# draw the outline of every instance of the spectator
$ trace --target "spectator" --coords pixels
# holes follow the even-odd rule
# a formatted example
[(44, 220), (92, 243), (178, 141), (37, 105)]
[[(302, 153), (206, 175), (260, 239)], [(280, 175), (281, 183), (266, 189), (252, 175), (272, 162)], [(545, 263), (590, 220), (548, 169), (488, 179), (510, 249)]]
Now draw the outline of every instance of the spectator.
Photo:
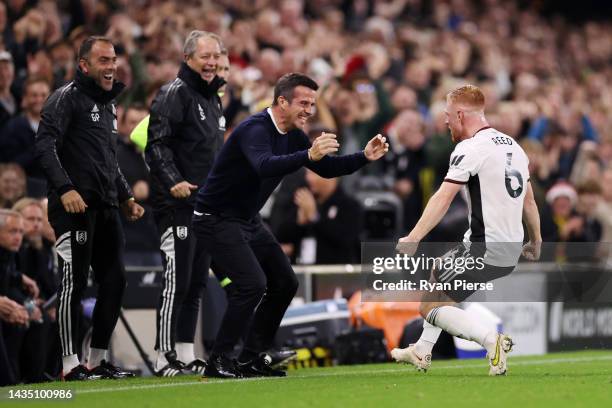
[(125, 255), (126, 263), (133, 265), (160, 265), (159, 244), (157, 237), (157, 230), (154, 220), (151, 206), (149, 205), (150, 187), (149, 172), (144, 160), (143, 154), (129, 137), (136, 125), (148, 115), (148, 111), (143, 105), (136, 103), (128, 106), (121, 116), (118, 127), (119, 133), (117, 148), (117, 160), (126, 180), (131, 187), (135, 198), (145, 209), (143, 217), (133, 222), (129, 222), (122, 216), (122, 221), (126, 242), (126, 251)]
[[(16, 202), (12, 209), (20, 213), (23, 219), (24, 227), (24, 239), (18, 255), (18, 265), (20, 271), (35, 281), (40, 290), (40, 299), (47, 300), (57, 293), (58, 285), (58, 281), (57, 270), (54, 258), (54, 242), (44, 237), (43, 232), (45, 220), (45, 210), (42, 203), (38, 200), (30, 198), (23, 198)], [(52, 316), (56, 313), (51, 312)]]
[(14, 78), (14, 67), (12, 55), (8, 51), (0, 50), (0, 130), (4, 126), (9, 119), (17, 114), (18, 108), (18, 99), (15, 94), (14, 88), (12, 87)]
[[(23, 219), (19, 213), (9, 210), (0, 210), (0, 300), (7, 308), (9, 313), (3, 316), (3, 321), (11, 323), (2, 328), (4, 345), (9, 362), (2, 371), (8, 370), (7, 380), (14, 382), (23, 380), (21, 369), (22, 357), (27, 360), (27, 366), (35, 366), (41, 362), (34, 359), (29, 353), (37, 350), (29, 350), (22, 355), (22, 345), (26, 336), (33, 340), (38, 337), (40, 328), (38, 324), (42, 317), (42, 312), (37, 305), (39, 292), (37, 284), (31, 279), (17, 270), (15, 260), (15, 256), (21, 246), (24, 232)], [(8, 297), (13, 303), (7, 301), (4, 296)], [(25, 380), (31, 379), (26, 376)], [(2, 352), (0, 344), (0, 355)]]
[(149, 180), (148, 171), (142, 154), (133, 143), (130, 139), (129, 136), (138, 123), (147, 116), (148, 112), (144, 105), (138, 104), (132, 104), (127, 107), (121, 117), (118, 128), (119, 134), (117, 149), (117, 160), (123, 174), (134, 193), (134, 198), (138, 201), (147, 201), (149, 194)]
[(390, 125), (386, 134), (391, 148), (390, 154), (385, 157), (386, 173), (391, 176), (393, 183), (392, 189), (404, 204), (404, 212), (403, 217), (405, 229), (410, 230), (416, 223), (422, 211), (424, 201), (421, 174), (427, 163), (425, 152), (425, 146), (426, 138), (424, 133), (425, 129), (423, 118), (416, 110), (404, 110), (398, 114)]
[(576, 209), (576, 216), (568, 222), (569, 225), (563, 230), (563, 235), (566, 235), (569, 241), (580, 242), (597, 242), (601, 240), (602, 234), (602, 226), (596, 217), (597, 209), (601, 200), (602, 190), (598, 182), (594, 180), (589, 180), (577, 186), (578, 199)]
[(346, 194), (340, 185), (337, 178), (323, 178), (307, 168), (305, 178), (308, 187), (303, 187), (296, 190), (294, 196), (294, 201), (297, 207), (296, 223), (300, 231), (301, 240), (300, 255), (302, 263), (334, 264), (339, 263), (356, 263), (360, 262), (359, 249), (359, 237), (362, 225), (362, 211), (358, 202)]
[(14, 255), (20, 247), (23, 234), (23, 226), (21, 217), (18, 213), (0, 208), (0, 365), (2, 368), (0, 371), (0, 386), (16, 384), (17, 378), (7, 352), (5, 341), (6, 334), (4, 332), (12, 326), (24, 326), (28, 323), (29, 319), (28, 313), (25, 308), (7, 296), (11, 286), (15, 285), (15, 268)]
[(567, 241), (570, 235), (578, 226), (577, 218), (568, 225), (568, 223), (575, 214), (575, 208), (577, 201), (577, 194), (573, 186), (565, 182), (557, 182), (546, 194), (546, 202), (551, 207), (552, 217), (557, 229), (557, 238), (563, 241)]
[(602, 199), (600, 201), (596, 210), (596, 215), (603, 228), (601, 241), (607, 243), (612, 243), (612, 186), (612, 166), (608, 166), (603, 172), (601, 184), (605, 188), (602, 188)]
[(42, 108), (50, 92), (49, 84), (45, 79), (38, 77), (32, 77), (25, 81), (22, 103), (22, 113), (8, 121), (0, 138), (0, 150), (2, 154), (1, 160), (5, 162), (14, 162), (20, 165), (26, 172), (28, 179), (28, 189), (31, 195), (39, 197), (46, 195), (46, 180), (43, 172), (34, 156), (34, 143), (35, 137), (41, 117)]
[(24, 196), (26, 192), (26, 177), (22, 168), (18, 165), (13, 163), (7, 164), (0, 164), (0, 208), (9, 209), (20, 198)]
[[(43, 237), (43, 232), (45, 217), (45, 211), (40, 201), (30, 198), (22, 198), (13, 206), (13, 210), (21, 213), (24, 223), (24, 240), (17, 256), (17, 267), (20, 272), (34, 280), (39, 288), (39, 305), (56, 295), (59, 285), (59, 278), (55, 259), (54, 242), (48, 240)], [(56, 308), (52, 306), (45, 310), (41, 308), (42, 319), (40, 324), (32, 325), (26, 333), (22, 333), (21, 343), (16, 344), (21, 351), (16, 353), (21, 356), (19, 360), (22, 382), (39, 382), (59, 375), (61, 349), (58, 341), (59, 337), (59, 330), (56, 320)], [(45, 371), (50, 377), (44, 376)]]

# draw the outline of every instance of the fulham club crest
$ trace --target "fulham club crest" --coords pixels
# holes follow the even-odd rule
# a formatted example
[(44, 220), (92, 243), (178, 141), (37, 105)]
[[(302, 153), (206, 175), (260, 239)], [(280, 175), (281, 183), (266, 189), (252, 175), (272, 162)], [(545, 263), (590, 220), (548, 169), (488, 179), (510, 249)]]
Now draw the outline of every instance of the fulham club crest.
[(87, 231), (76, 231), (76, 236), (75, 234), (76, 241), (77, 243), (82, 245), (86, 243), (87, 241)]
[(188, 228), (185, 226), (177, 226), (176, 229), (176, 233), (178, 238), (182, 240), (186, 239), (188, 235)]

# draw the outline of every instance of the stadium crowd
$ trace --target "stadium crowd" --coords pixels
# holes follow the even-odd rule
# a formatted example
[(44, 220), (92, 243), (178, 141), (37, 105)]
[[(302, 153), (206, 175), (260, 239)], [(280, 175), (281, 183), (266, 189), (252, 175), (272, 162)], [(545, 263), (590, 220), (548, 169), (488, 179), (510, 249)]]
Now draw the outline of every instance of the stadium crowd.
[[(34, 154), (34, 140), (45, 100), (52, 91), (75, 78), (76, 52), (82, 40), (92, 34), (104, 34), (113, 40), (118, 57), (118, 76), (127, 86), (117, 111), (119, 136), (118, 161), (138, 201), (147, 206), (150, 179), (141, 153), (128, 136), (145, 115), (160, 86), (176, 77), (182, 58), (182, 47), (186, 34), (195, 28), (219, 34), (227, 49), (228, 85), (222, 96), (228, 135), (242, 119), (271, 105), (273, 85), (282, 74), (294, 71), (308, 73), (320, 86), (316, 117), (308, 125), (310, 137), (326, 131), (338, 134), (343, 154), (358, 151), (374, 133), (384, 133), (392, 147), (384, 162), (338, 182), (324, 180), (300, 171), (282, 185), (264, 214), (291, 259), (306, 263), (358, 263), (357, 243), (367, 232), (362, 220), (357, 191), (391, 191), (402, 205), (395, 208), (403, 221), (400, 232), (411, 229), (446, 172), (452, 146), (445, 123), (444, 98), (449, 89), (464, 83), (476, 84), (486, 93), (487, 115), (493, 127), (517, 139), (529, 156), (532, 183), (541, 212), (543, 241), (612, 242), (612, 87), (612, 24), (609, 20), (573, 24), (558, 16), (543, 16), (538, 9), (501, 1), (352, 0), (164, 1), (13, 0), (0, 2), (0, 208), (18, 210), (24, 217), (23, 240), (16, 265), (0, 287), (0, 298), (28, 305), (28, 316), (0, 312), (0, 319), (11, 324), (31, 322), (12, 337), (10, 356), (22, 359), (21, 381), (40, 381), (43, 372), (57, 373), (57, 362), (44, 356), (55, 354), (55, 310), (44, 305), (57, 289), (59, 278), (52, 254), (54, 234), (45, 218), (46, 181)], [(159, 245), (150, 210), (140, 222), (126, 226), (128, 264), (140, 263), (148, 254), (155, 263)], [(432, 240), (453, 241), (465, 230), (465, 203), (458, 199)], [(49, 339), (42, 350), (30, 339), (42, 334)], [(29, 351), (45, 352), (32, 368)], [(3, 251), (11, 251), (8, 239), (0, 242)]]

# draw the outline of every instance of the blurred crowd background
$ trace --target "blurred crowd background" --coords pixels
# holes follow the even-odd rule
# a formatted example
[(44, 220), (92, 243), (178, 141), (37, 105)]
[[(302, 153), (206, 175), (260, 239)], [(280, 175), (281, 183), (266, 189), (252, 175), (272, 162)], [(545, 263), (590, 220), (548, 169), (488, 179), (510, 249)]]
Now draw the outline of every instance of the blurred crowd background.
[[(541, 211), (544, 241), (612, 242), (612, 24), (610, 6), (606, 1), (560, 2), (551, 1), (451, 0), (256, 0), (176, 1), (118, 0), (0, 1), (0, 208), (10, 208), (22, 197), (44, 198), (46, 182), (33, 156), (33, 142), (43, 104), (50, 92), (74, 78), (77, 48), (87, 35), (102, 34), (113, 39), (118, 57), (118, 76), (128, 87), (119, 99), (119, 162), (139, 201), (147, 204), (149, 181), (142, 154), (129, 140), (130, 131), (148, 112), (148, 107), (161, 85), (174, 79), (183, 58), (182, 47), (186, 34), (195, 28), (214, 32), (222, 37), (228, 58), (222, 59), (219, 74), (227, 77), (228, 85), (222, 97), (229, 136), (234, 125), (271, 104), (273, 83), (285, 72), (300, 71), (313, 76), (320, 85), (316, 116), (309, 122), (308, 133), (312, 138), (324, 131), (337, 133), (344, 153), (359, 151), (376, 132), (389, 138), (392, 150), (385, 160), (343, 180), (326, 180), (306, 171), (289, 176), (262, 212), (294, 263), (358, 263), (360, 239), (392, 239), (407, 232), (417, 222), (425, 203), (443, 179), (453, 147), (445, 123), (445, 95), (451, 88), (466, 83), (478, 84), (486, 94), (487, 116), (492, 126), (514, 138), (528, 152), (532, 182)], [(128, 264), (157, 263), (159, 246), (150, 215), (134, 225), (126, 225)], [(430, 235), (430, 240), (457, 241), (467, 227), (465, 202), (458, 197), (440, 226)], [(53, 233), (45, 223), (32, 234), (48, 243), (53, 241)]]

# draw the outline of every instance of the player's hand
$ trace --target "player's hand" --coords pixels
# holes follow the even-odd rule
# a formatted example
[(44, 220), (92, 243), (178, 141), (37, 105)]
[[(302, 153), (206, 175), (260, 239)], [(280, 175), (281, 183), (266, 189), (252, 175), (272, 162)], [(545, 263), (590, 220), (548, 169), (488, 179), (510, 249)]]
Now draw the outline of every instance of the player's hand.
[(87, 207), (87, 205), (82, 198), (79, 193), (75, 190), (70, 190), (62, 195), (60, 198), (64, 208), (67, 213), (84, 213)]
[(529, 241), (523, 246), (522, 250), (522, 254), (525, 259), (532, 261), (536, 261), (540, 258), (541, 252), (541, 241)]
[(379, 159), (387, 153), (390, 145), (386, 142), (386, 138), (379, 134), (373, 138), (369, 141), (364, 150), (364, 153), (367, 159), (371, 161), (374, 161)]
[(23, 287), (32, 297), (34, 299), (38, 298), (40, 292), (37, 283), (32, 279), (26, 275), (22, 273), (22, 285)]
[(194, 185), (186, 181), (182, 181), (173, 186), (170, 190), (171, 195), (175, 198), (182, 199), (187, 198), (191, 195), (191, 191), (195, 190), (199, 187), (196, 185)]
[(314, 141), (309, 151), (309, 159), (316, 162), (322, 159), (326, 155), (337, 152), (340, 146), (338, 142), (335, 134), (328, 133), (322, 132), (321, 136), (317, 137)]
[(414, 239), (409, 235), (399, 239), (398, 243), (396, 246), (396, 251), (402, 254), (408, 255), (409, 256), (413, 256), (416, 251), (418, 247), (419, 241)]
[(127, 199), (122, 205), (122, 209), (126, 217), (130, 221), (135, 221), (141, 218), (145, 211), (143, 207), (136, 203), (134, 199)]

